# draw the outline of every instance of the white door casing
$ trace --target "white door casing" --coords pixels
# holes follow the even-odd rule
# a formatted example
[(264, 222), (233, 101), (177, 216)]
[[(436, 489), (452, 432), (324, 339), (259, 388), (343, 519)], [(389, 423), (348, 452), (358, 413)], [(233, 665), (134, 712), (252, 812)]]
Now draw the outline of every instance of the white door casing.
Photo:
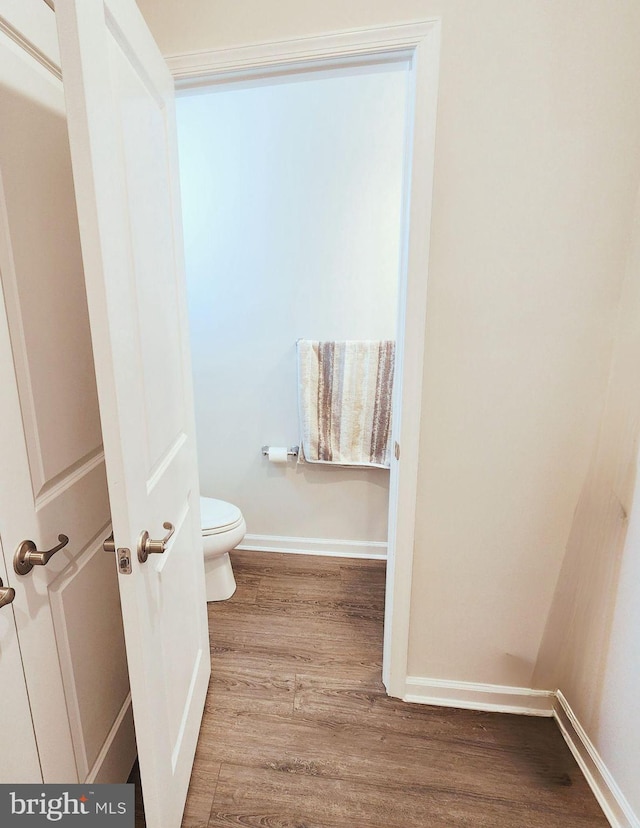
[(340, 31), (312, 37), (244, 45), (231, 48), (174, 55), (166, 58), (179, 91), (243, 80), (255, 83), (265, 77), (310, 69), (405, 59), (409, 61), (409, 81), (403, 204), (403, 233), (400, 268), (392, 440), (401, 450), (401, 456), (392, 457), (389, 496), (389, 524), (383, 658), (383, 681), (389, 695), (404, 698), (406, 691), (415, 525), (417, 502), (418, 463), (427, 308), (427, 292), (440, 44), (440, 20), (436, 18), (407, 24)]
[[(150, 828), (177, 828), (182, 815), (204, 703), (210, 668), (186, 305), (178, 181), (173, 80), (133, 0), (57, 0), (56, 9), (78, 210), (116, 547), (131, 550), (132, 574), (118, 574), (147, 823)], [(136, 560), (136, 545), (143, 529), (159, 541), (165, 534), (165, 521), (176, 527), (164, 554), (151, 554), (145, 564)]]
[[(0, 766), (0, 782), (35, 782), (120, 781), (134, 759), (135, 746), (115, 568), (100, 546), (110, 520), (67, 132), (53, 12), (38, 0), (0, 0), (0, 275), (3, 296), (0, 305), (0, 457), (0, 528), (5, 574), (1, 577), (17, 591), (13, 606), (3, 609), (2, 626), (15, 614), (15, 640), (7, 641), (12, 629), (4, 629), (3, 661), (21, 650), (24, 673), (21, 708), (13, 703), (1, 711), (13, 719), (1, 732), (14, 751)], [(23, 540), (32, 540), (40, 551), (54, 547), (63, 532), (71, 542), (46, 564), (20, 576), (13, 569), (14, 551)], [(20, 757), (36, 737), (40, 766)], [(24, 705), (31, 715), (27, 726)]]

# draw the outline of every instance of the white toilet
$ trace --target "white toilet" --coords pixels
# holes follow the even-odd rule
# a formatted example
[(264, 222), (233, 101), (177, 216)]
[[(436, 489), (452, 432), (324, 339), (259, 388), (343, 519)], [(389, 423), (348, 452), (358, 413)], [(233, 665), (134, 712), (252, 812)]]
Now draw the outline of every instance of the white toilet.
[(245, 520), (239, 508), (227, 502), (201, 496), (201, 523), (205, 569), (206, 598), (207, 602), (225, 600), (231, 597), (235, 591), (236, 585), (229, 554), (242, 540), (246, 532)]

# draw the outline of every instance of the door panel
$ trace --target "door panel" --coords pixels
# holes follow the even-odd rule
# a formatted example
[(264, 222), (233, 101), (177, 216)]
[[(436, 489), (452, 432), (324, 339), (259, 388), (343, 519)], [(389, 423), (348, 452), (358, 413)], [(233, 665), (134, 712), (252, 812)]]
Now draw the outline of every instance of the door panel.
[(81, 256), (61, 83), (3, 36), (2, 94), (2, 173), (5, 198), (10, 206), (5, 217), (12, 242), (13, 267), (5, 274), (5, 291), (13, 341), (21, 346), (14, 350), (34, 493), (37, 498), (56, 481), (101, 451), (101, 436)]
[[(0, 475), (0, 531), (9, 583), (16, 589), (14, 612), (44, 782), (90, 781), (114, 772), (113, 781), (124, 781), (136, 751), (128, 711), (130, 704), (115, 568), (112, 559), (99, 550), (111, 523), (77, 221), (62, 86), (50, 47), (56, 32), (54, 14), (39, 0), (24, 0), (19, 8), (0, 0), (0, 245), (0, 269), (10, 340), (0, 355), (3, 422), (0, 445), (4, 466)], [(54, 547), (61, 532), (71, 539), (48, 563), (20, 576), (13, 569), (13, 553), (23, 540), (32, 540), (40, 551)], [(24, 29), (19, 29), (12, 11), (30, 9)]]
[[(120, 571), (119, 581), (147, 824), (150, 828), (177, 828), (181, 821), (210, 671), (209, 652), (183, 266), (173, 82), (133, 0), (57, 0), (56, 9), (67, 100), (70, 136), (115, 542), (131, 556), (132, 572)], [(152, 554), (140, 564), (135, 551), (143, 529), (159, 541), (165, 534), (167, 520), (176, 528), (163, 554)]]
[[(2, 701), (0, 708), (0, 731), (2, 735), (3, 744), (12, 748), (0, 752), (0, 782), (11, 781), (15, 783), (41, 782), (42, 778), (18, 640), (17, 632), (12, 606), (0, 607), (0, 697)], [(7, 353), (4, 346), (8, 345), (8, 336), (5, 340), (6, 331), (2, 298), (0, 293), (0, 380), (2, 376), (2, 355)], [(3, 558), (0, 553), (0, 576), (5, 586), (9, 584)], [(3, 550), (0, 538), (0, 552)]]
[[(128, 213), (130, 222), (130, 236), (137, 303), (142, 312), (141, 318), (151, 323), (138, 326), (138, 350), (142, 370), (147, 450), (147, 485), (155, 470), (159, 468), (178, 439), (182, 438), (182, 424), (185, 418), (184, 401), (182, 394), (168, 395), (166, 389), (184, 386), (183, 367), (179, 328), (174, 322), (178, 298), (176, 294), (175, 264), (170, 179), (167, 157), (166, 113), (163, 101), (141, 74), (140, 67), (133, 64), (113, 38), (109, 43), (109, 57), (119, 105), (119, 125), (121, 130)], [(155, 404), (162, 399), (163, 417), (153, 416)], [(136, 208), (145, 203), (145, 210)]]
[[(99, 534), (80, 557), (76, 567), (64, 569), (49, 586), (52, 620), (58, 647), (62, 677), (68, 708), (79, 779), (86, 779), (96, 765), (105, 742), (105, 738), (119, 718), (125, 700), (128, 708), (129, 690), (125, 652), (123, 647), (113, 648), (113, 642), (121, 640), (122, 628), (117, 580), (113, 577), (114, 563), (112, 557), (105, 554), (102, 548), (103, 534)], [(91, 639), (89, 644), (85, 627), (87, 617), (92, 619)], [(105, 669), (105, 655), (108, 656), (108, 669)]]

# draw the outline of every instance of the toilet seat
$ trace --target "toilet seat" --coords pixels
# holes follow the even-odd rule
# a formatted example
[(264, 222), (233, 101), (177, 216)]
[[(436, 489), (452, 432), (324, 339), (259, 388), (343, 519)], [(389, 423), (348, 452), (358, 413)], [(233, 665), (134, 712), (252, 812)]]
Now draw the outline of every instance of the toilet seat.
[(239, 527), (244, 521), (243, 515), (238, 507), (225, 501), (204, 497), (200, 497), (201, 515), (201, 530), (203, 537), (205, 537), (232, 531)]

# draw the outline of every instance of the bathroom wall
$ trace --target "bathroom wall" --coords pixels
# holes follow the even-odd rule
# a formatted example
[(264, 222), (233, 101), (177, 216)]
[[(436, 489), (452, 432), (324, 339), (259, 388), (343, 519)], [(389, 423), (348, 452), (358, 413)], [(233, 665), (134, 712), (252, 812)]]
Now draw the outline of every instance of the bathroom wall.
[(247, 522), (250, 544), (281, 543), (277, 538), (305, 538), (288, 543), (297, 549), (317, 538), (360, 542), (357, 551), (384, 552), (387, 528), (388, 470), (335, 469), (291, 462), (286, 466), (271, 465), (260, 453), (261, 446), (298, 444), (295, 344), (297, 339), (393, 339), (395, 335), (407, 67), (400, 64), (338, 75), (334, 72), (289, 76), (273, 82), (187, 95), (178, 99), (180, 158), (201, 486), (203, 494), (228, 500), (241, 506)]

